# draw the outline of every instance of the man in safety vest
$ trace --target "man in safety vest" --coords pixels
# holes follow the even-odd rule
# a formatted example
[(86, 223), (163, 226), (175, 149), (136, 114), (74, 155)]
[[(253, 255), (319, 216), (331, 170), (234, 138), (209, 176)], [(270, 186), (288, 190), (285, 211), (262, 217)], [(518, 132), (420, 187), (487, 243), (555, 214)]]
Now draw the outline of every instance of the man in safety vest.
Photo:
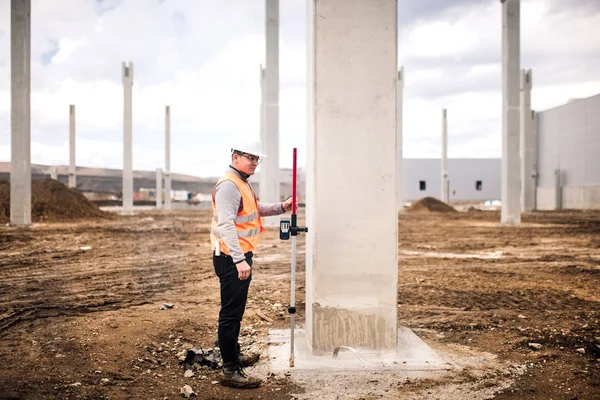
[(225, 174), (219, 179), (212, 192), (213, 219), (211, 229), (211, 246), (213, 250), (213, 265), (220, 282), (221, 307), (218, 324), (218, 340), (222, 358), (224, 375), (221, 384), (238, 388), (254, 388), (260, 386), (260, 379), (246, 375), (242, 368), (258, 362), (259, 355), (247, 357), (240, 356), (240, 347), (238, 343), (241, 322), (245, 309), (249, 287), (252, 276), (252, 256), (259, 240), (260, 233), (264, 231), (261, 221), (261, 216), (270, 216), (279, 215), (291, 210), (292, 206), (291, 198), (284, 202), (269, 204), (259, 203), (248, 179), (254, 173), (257, 166), (267, 156), (262, 153), (260, 140), (247, 144), (232, 148), (232, 162)]

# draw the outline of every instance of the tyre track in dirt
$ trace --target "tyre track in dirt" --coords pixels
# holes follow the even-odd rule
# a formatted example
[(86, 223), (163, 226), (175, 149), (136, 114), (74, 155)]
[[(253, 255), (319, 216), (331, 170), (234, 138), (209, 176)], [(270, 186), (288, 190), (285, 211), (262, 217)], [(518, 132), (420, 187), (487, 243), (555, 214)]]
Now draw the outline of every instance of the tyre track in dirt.
[[(37, 225), (30, 230), (8, 229), (2, 232), (0, 243), (11, 243), (10, 249), (0, 248), (0, 332), (24, 321), (61, 315), (69, 315), (131, 307), (157, 301), (165, 292), (188, 290), (190, 285), (189, 274), (194, 273), (194, 285), (213, 278), (211, 268), (197, 268), (198, 263), (207, 263), (208, 228), (204, 218), (179, 218), (171, 213), (168, 218), (161, 214), (146, 214), (138, 216), (96, 223), (86, 226), (69, 224)], [(189, 235), (199, 238), (196, 243), (189, 243)], [(136, 226), (131, 226), (132, 219), (136, 222)]]
[[(146, 212), (113, 220), (39, 225), (23, 230), (0, 227), (0, 318), (9, 325), (1, 334), (3, 367), (0, 382), (0, 395), (34, 398), (176, 398), (180, 387), (191, 382), (195, 391), (217, 398), (290, 398), (291, 382), (266, 382), (264, 390), (250, 393), (229, 392), (211, 383), (218, 373), (207, 373), (209, 379), (185, 379), (174, 354), (152, 353), (163, 341), (170, 349), (175, 338), (191, 345), (212, 346), (215, 339), (219, 299), (218, 281), (213, 272), (209, 245), (210, 211), (198, 212)], [(454, 215), (401, 215), (399, 223), (398, 284), (411, 283), (398, 288), (398, 324), (409, 327), (441, 347), (448, 345), (490, 352), (506, 362), (528, 364), (528, 371), (495, 397), (499, 399), (595, 398), (600, 382), (600, 362), (596, 361), (595, 340), (599, 337), (600, 235), (600, 213), (566, 212), (525, 214), (521, 227), (500, 226), (498, 213), (467, 212)], [(275, 228), (261, 236), (241, 338), (248, 346), (267, 346), (268, 329), (290, 327), (286, 308), (289, 302), (290, 256), (289, 242), (280, 241)], [(404, 398), (414, 392), (413, 398), (430, 399), (457, 385), (481, 384), (481, 377), (476, 369), (463, 375), (422, 383), (405, 381), (397, 390), (392, 386), (387, 398)], [(297, 292), (297, 322), (304, 321), (304, 236), (298, 241)], [(498, 258), (465, 258), (475, 253), (499, 254)], [(174, 302), (174, 309), (160, 312), (158, 304)], [(379, 377), (375, 375), (363, 384), (371, 388)], [(541, 343), (542, 350), (531, 350), (529, 342)], [(105, 386), (100, 379), (106, 377), (116, 381)], [(497, 384), (493, 377), (485, 381), (495, 388)], [(162, 367), (157, 359), (171, 364)]]
[[(596, 244), (599, 239), (600, 213), (569, 212), (525, 214), (521, 227), (501, 226), (498, 222), (499, 214), (486, 212), (463, 215), (441, 215), (435, 216), (401, 215), (399, 222), (399, 282), (413, 282), (418, 278), (421, 284), (399, 287), (399, 304), (408, 306), (435, 307), (442, 306), (465, 310), (507, 312), (517, 315), (524, 312), (539, 314), (567, 310), (582, 310), (592, 319), (596, 310), (600, 310), (600, 293), (593, 288), (600, 284), (600, 265), (594, 257), (598, 252)], [(485, 255), (493, 252), (498, 254), (497, 259), (461, 258), (461, 255)], [(447, 239), (440, 243), (439, 236)], [(454, 221), (451, 225), (443, 221)], [(556, 284), (560, 275), (560, 285)]]
[[(430, 329), (443, 335), (445, 341), (456, 343), (467, 343), (501, 354), (510, 354), (513, 359), (535, 360), (536, 356), (541, 360), (530, 373), (520, 379), (511, 390), (497, 396), (503, 399), (530, 398), (563, 398), (555, 394), (561, 390), (554, 382), (567, 382), (585, 398), (599, 382), (595, 343), (599, 338), (600, 302), (600, 212), (559, 211), (523, 214), (521, 226), (504, 226), (500, 224), (500, 214), (495, 212), (424, 215), (399, 215), (399, 283), (414, 282), (409, 285), (399, 287), (399, 324), (418, 329)], [(542, 343), (543, 353), (531, 356), (530, 342)]]

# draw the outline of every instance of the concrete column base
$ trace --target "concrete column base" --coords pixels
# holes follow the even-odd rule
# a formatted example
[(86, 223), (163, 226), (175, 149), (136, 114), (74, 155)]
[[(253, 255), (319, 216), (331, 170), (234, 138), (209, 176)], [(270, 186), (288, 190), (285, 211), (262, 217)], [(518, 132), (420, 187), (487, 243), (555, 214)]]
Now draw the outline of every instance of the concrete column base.
[[(348, 347), (340, 347), (335, 358), (333, 352), (321, 355), (312, 354), (304, 329), (295, 329), (294, 370), (326, 370), (345, 371), (383, 368), (395, 370), (426, 370), (430, 371), (441, 370), (449, 370), (453, 367), (443, 359), (414, 333), (406, 327), (400, 327), (398, 331), (396, 351), (378, 352), (377, 351)], [(284, 371), (292, 369), (289, 364), (290, 354), (290, 329), (283, 330), (271, 330), (269, 340), (272, 345), (269, 348), (268, 353), (271, 371)]]

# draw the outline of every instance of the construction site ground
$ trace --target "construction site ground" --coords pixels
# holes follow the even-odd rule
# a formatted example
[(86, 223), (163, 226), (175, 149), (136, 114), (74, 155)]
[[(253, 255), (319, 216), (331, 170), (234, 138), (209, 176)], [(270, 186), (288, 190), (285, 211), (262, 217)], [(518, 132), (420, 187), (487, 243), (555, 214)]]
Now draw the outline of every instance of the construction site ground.
[[(201, 366), (187, 379), (178, 358), (186, 348), (214, 346), (219, 305), (218, 281), (213, 272), (209, 239), (211, 212), (207, 211), (142, 211), (133, 216), (35, 224), (29, 228), (0, 227), (0, 399), (176, 399), (184, 385), (189, 385), (200, 399), (288, 399), (292, 398), (351, 399), (399, 398), (406, 399), (600, 399), (600, 212), (537, 212), (525, 214), (520, 227), (502, 226), (499, 211), (400, 214), (399, 222), (398, 324), (410, 328), (448, 360), (471, 359), (455, 363), (460, 367), (440, 374), (413, 378), (394, 373), (368, 370), (330, 375), (324, 383), (316, 371), (313, 380), (268, 372), (268, 361), (263, 359), (254, 370), (266, 380), (262, 388), (247, 391), (225, 388), (217, 383), (221, 372)], [(241, 334), (242, 346), (264, 352), (268, 346), (268, 330), (289, 327), (290, 243), (280, 241), (276, 230), (270, 227), (257, 250), (249, 300)], [(298, 249), (298, 321), (304, 321), (304, 237), (300, 237)]]

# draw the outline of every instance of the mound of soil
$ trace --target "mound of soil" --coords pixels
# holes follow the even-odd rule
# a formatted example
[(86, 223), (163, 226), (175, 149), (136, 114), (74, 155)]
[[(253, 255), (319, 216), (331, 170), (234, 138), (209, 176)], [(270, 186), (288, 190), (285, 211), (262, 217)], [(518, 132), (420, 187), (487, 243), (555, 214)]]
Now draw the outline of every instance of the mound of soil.
[[(102, 211), (77, 190), (69, 188), (63, 184), (55, 180), (32, 180), (32, 193), (31, 216), (32, 222), (42, 222), (65, 221), (94, 218), (109, 218), (110, 214)], [(10, 181), (0, 181), (0, 223), (6, 223), (10, 221)]]
[(458, 212), (457, 210), (445, 203), (441, 201), (431, 197), (425, 197), (412, 204), (407, 210), (407, 212), (418, 213), (449, 213)]

